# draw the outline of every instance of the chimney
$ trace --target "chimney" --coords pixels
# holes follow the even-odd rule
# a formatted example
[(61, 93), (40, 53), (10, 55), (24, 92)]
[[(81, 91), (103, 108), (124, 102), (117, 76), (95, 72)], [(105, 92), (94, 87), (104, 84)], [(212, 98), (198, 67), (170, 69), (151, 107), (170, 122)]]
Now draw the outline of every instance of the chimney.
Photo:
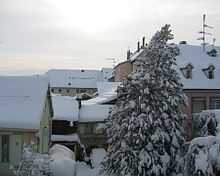
[(145, 37), (143, 37), (142, 40), (142, 48), (146, 47), (145, 46)]
[(137, 50), (139, 53), (140, 49), (140, 42), (138, 40), (137, 45)]
[(127, 60), (129, 60), (131, 55), (130, 49), (128, 50), (127, 51)]

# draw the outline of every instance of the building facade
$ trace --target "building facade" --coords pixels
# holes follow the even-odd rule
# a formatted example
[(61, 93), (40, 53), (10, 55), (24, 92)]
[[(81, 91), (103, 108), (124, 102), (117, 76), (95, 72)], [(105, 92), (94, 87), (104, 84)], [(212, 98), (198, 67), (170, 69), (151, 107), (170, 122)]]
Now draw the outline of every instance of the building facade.
[[(206, 51), (203, 51), (202, 46), (196, 46), (185, 44), (179, 44), (178, 47), (180, 51), (176, 61), (177, 64), (176, 69), (183, 84), (183, 90), (187, 97), (188, 105), (184, 110), (188, 117), (186, 122), (187, 128), (191, 130), (192, 126), (193, 114), (201, 112), (202, 110), (213, 109), (220, 109), (220, 56), (219, 58), (220, 51), (218, 47), (215, 48), (218, 54), (214, 56), (208, 54), (208, 51), (214, 49), (206, 47)], [(138, 65), (136, 61), (138, 58), (144, 55), (144, 49), (140, 49), (139, 51), (132, 55), (126, 61), (119, 64), (115, 67), (115, 80), (120, 81), (127, 78), (128, 74), (138, 69)]]
[(9, 173), (9, 167), (13, 165), (17, 165), (20, 161), (24, 144), (33, 144), (35, 150), (41, 153), (47, 153), (49, 148), (50, 143), (51, 125), (51, 119), (53, 112), (51, 104), (49, 86), (49, 82), (47, 78), (39, 76), (31, 76), (29, 77), (0, 77), (0, 85), (1, 83), (0, 92), (0, 173), (5, 174)]

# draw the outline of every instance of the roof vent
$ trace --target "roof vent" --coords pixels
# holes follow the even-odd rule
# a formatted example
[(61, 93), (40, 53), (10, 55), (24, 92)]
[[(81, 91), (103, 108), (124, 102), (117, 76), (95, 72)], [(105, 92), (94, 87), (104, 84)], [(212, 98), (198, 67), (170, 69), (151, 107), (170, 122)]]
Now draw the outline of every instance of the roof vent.
[(180, 41), (179, 44), (187, 44), (187, 41)]

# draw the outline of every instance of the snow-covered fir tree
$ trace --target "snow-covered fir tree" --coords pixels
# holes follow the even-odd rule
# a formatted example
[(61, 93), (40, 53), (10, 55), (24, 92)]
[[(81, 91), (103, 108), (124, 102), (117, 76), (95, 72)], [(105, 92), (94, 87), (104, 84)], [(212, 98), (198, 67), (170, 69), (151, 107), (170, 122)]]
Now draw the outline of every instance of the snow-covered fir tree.
[(183, 116), (180, 105), (185, 105), (185, 97), (182, 90), (182, 85), (175, 69), (175, 57), (178, 55), (179, 51), (175, 45), (167, 44), (168, 40), (173, 39), (169, 25), (164, 25), (153, 37), (146, 48), (138, 59), (139, 66), (137, 71), (132, 73), (128, 77), (117, 90), (118, 94), (118, 99), (115, 107), (112, 111), (110, 116), (106, 124), (106, 129), (109, 146), (107, 155), (103, 162), (103, 172), (108, 175), (121, 176), (169, 176), (181, 174), (181, 169), (178, 164), (181, 158), (180, 149), (184, 142), (184, 135), (182, 126)]

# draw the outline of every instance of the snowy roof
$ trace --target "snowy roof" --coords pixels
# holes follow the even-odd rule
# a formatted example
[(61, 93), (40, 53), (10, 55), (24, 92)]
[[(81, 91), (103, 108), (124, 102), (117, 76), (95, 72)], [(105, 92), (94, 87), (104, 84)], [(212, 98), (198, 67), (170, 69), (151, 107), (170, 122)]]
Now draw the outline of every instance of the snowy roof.
[(120, 82), (99, 82), (97, 83), (98, 91), (98, 96), (89, 100), (83, 102), (83, 104), (88, 104), (86, 105), (93, 104), (101, 104), (106, 103), (113, 100), (117, 98), (117, 93), (116, 91), (118, 87), (120, 84)]
[(56, 120), (61, 120), (74, 121), (78, 121), (78, 103), (75, 99), (74, 97), (62, 96), (52, 96), (52, 102), (54, 113), (53, 119)]
[[(196, 46), (184, 44), (177, 45), (180, 49), (180, 54), (177, 58), (177, 66), (180, 77), (185, 89), (220, 89), (220, 56), (214, 57), (209, 56), (205, 51), (204, 53), (201, 46)], [(193, 67), (192, 72), (192, 79), (186, 79), (180, 71), (180, 68), (185, 67), (185, 66), (190, 63)], [(214, 65), (215, 68), (214, 73), (214, 79), (209, 79), (207, 78), (202, 70), (209, 67), (209, 65)], [(219, 48), (215, 48), (217, 49), (219, 54), (220, 54), (220, 52)]]
[(49, 76), (50, 82), (50, 86), (53, 87), (60, 87), (79, 88), (97, 88), (96, 83), (98, 81), (102, 81), (103, 79), (102, 72), (98, 70), (67, 70), (51, 69), (53, 70), (49, 70), (46, 74)]
[[(210, 56), (205, 52), (203, 50), (202, 46), (198, 46), (185, 44), (180, 44), (176, 46), (178, 46), (180, 50), (180, 54), (177, 57), (177, 67), (176, 67), (184, 87), (184, 89), (220, 89), (220, 49), (219, 47), (215, 47), (216, 51), (217, 49), (218, 54), (215, 58)], [(192, 73), (192, 79), (187, 79), (185, 78), (180, 70), (180, 68), (186, 67), (189, 63), (193, 66)], [(214, 73), (214, 79), (209, 79), (207, 78), (202, 70), (207, 68), (211, 65), (214, 65), (215, 68)], [(135, 61), (141, 54), (144, 50), (143, 49), (138, 52), (134, 53), (130, 59), (131, 61)], [(211, 49), (212, 48), (208, 47), (206, 49), (207, 51)]]
[(89, 122), (103, 121), (108, 117), (109, 109), (113, 106), (109, 105), (87, 104), (82, 104), (82, 105), (79, 111), (78, 102), (73, 97), (57, 96), (53, 96), (52, 98), (52, 102), (54, 111), (54, 115), (53, 120), (65, 120), (70, 121)]
[(47, 93), (49, 82), (47, 77), (43, 76), (1, 76), (0, 79), (0, 128), (4, 128), (23, 129), (35, 130), (39, 129), (40, 123), (41, 118)]
[(60, 135), (51, 135), (51, 141), (57, 141), (55, 142), (62, 141), (75, 142), (79, 142), (80, 141), (79, 138), (78, 134), (74, 133), (75, 134)]
[(136, 58), (140, 56), (140, 55), (144, 50), (145, 49), (140, 49), (140, 51), (136, 51), (131, 55), (130, 60), (132, 62), (136, 60)]
[(113, 69), (111, 68), (102, 68), (102, 72), (101, 70), (103, 78), (104, 81), (108, 81), (109, 79), (113, 77)]
[(80, 113), (79, 122), (102, 122), (109, 116), (109, 112), (112, 107), (112, 105), (99, 105), (95, 104), (93, 105), (83, 105), (80, 110)]

